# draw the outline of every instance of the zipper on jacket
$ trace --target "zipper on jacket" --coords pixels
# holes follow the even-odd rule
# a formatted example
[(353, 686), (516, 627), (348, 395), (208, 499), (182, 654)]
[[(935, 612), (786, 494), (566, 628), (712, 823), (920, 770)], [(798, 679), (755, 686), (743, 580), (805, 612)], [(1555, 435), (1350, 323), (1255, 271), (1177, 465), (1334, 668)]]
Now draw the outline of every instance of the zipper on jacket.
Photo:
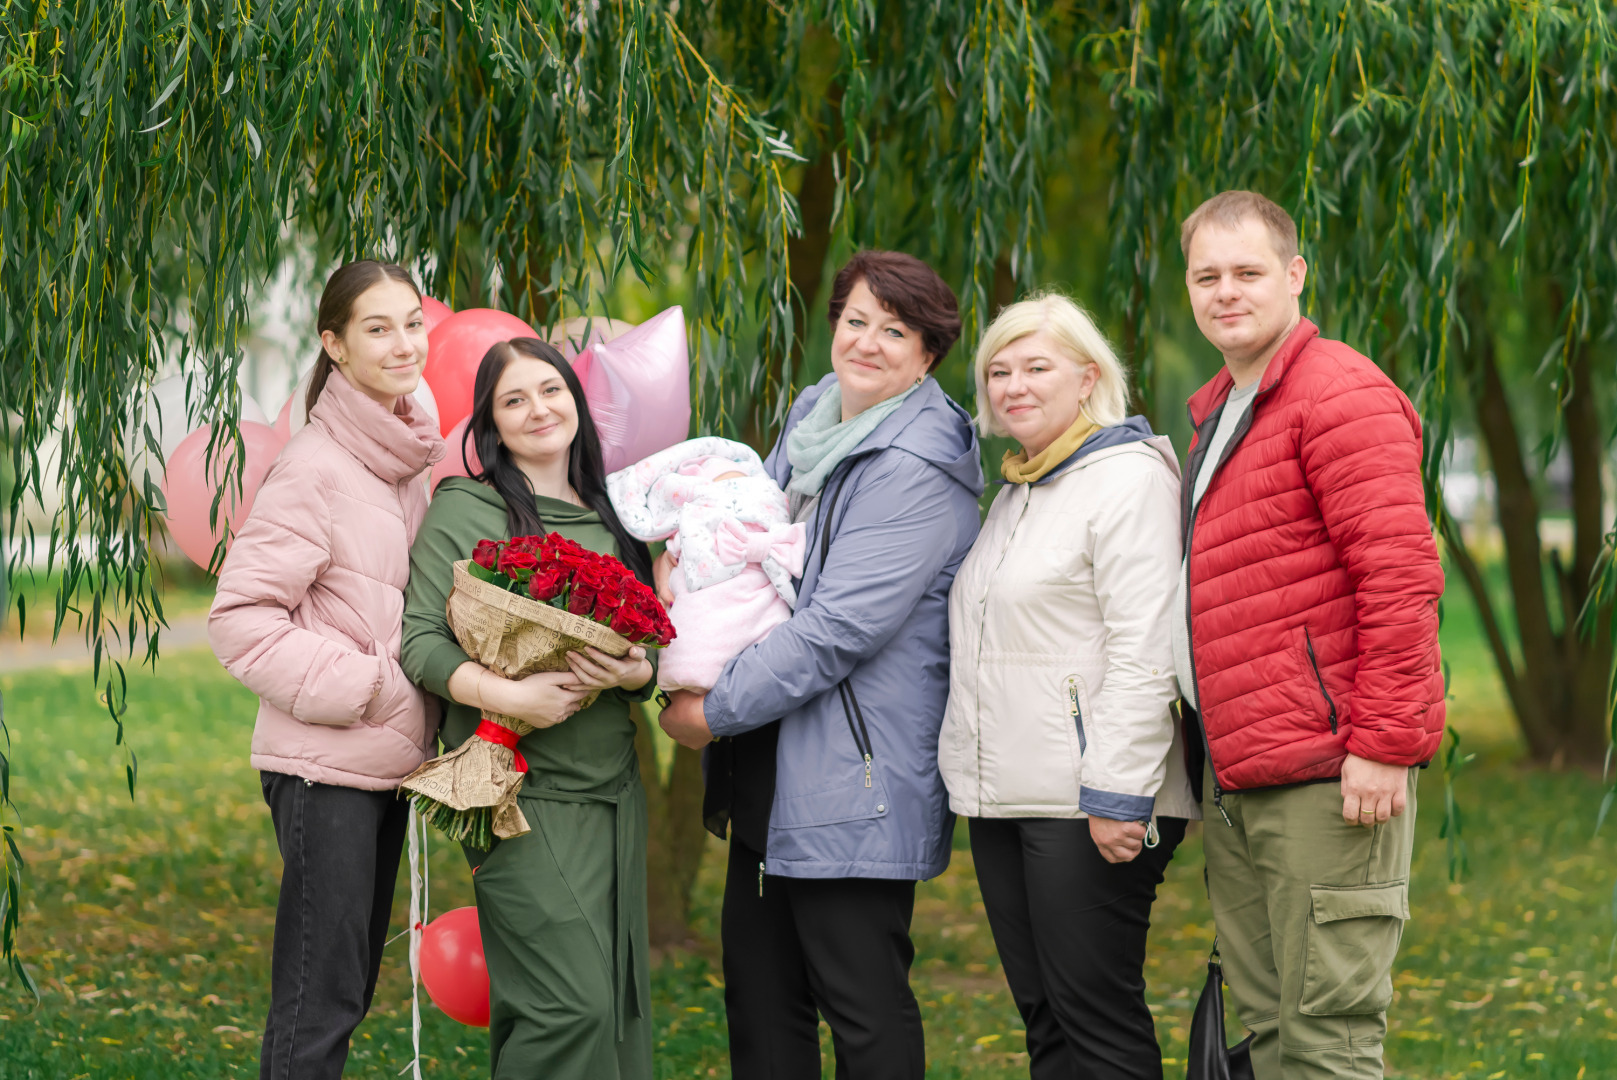
[(987, 604), (994, 579), (1003, 565), (1020, 524), (1031, 502), (1031, 484), (1025, 493), (1022, 505), (1006, 536), (997, 561), (987, 576), (987, 583), (979, 605), (977, 653), (975, 672), (975, 697), (973, 715), (977, 725), (976, 749), (977, 753), (976, 794), (979, 811), (981, 807), (983, 784), (981, 714), (982, 657)]
[(1075, 726), (1080, 746), (1080, 755), (1087, 752), (1087, 743), (1076, 677), (1069, 677), (1067, 681), (1070, 705), (1069, 712)]
[(762, 898), (764, 894), (765, 863), (762, 860), (758, 865), (758, 885), (759, 897)]
[[(873, 749), (862, 713), (856, 698), (844, 681), (838, 687), (843, 701), (844, 711), (856, 749), (863, 759), (865, 775), (864, 785), (867, 789), (872, 787), (872, 769)], [(854, 726), (857, 717), (857, 728)]]
[(1338, 716), (1336, 707), (1326, 687), (1317, 659), (1308, 628), (1305, 625), (1305, 644), (1310, 665), (1315, 677), (1322, 695), (1327, 703), (1330, 729), (1333, 735), (1338, 734)]
[[(1185, 611), (1188, 656), (1190, 661), (1192, 689), (1197, 701), (1196, 713), (1213, 787), (1214, 803), (1226, 825), (1233, 828), (1233, 823), (1223, 803), (1223, 791), (1220, 785), (1204, 717), (1200, 705), (1202, 699), (1196, 677), (1191, 599), (1192, 595), (1188, 561), (1191, 551), (1195, 521), (1200, 505), (1193, 496), (1199, 465), (1189, 476), (1183, 490), (1187, 512), (1183, 540), (1184, 559)], [(1224, 449), (1221, 458), (1213, 463), (1214, 475), (1233, 454), (1251, 426), (1257, 402), (1267, 391), (1260, 386)], [(1208, 416), (1200, 427), (1193, 425), (1199, 444), (1202, 431), (1214, 417)], [(1219, 416), (1229, 400), (1227, 395), (1224, 404), (1218, 411)], [(1205, 464), (1205, 449), (1198, 460)], [(1214, 477), (1209, 476), (1209, 489)]]

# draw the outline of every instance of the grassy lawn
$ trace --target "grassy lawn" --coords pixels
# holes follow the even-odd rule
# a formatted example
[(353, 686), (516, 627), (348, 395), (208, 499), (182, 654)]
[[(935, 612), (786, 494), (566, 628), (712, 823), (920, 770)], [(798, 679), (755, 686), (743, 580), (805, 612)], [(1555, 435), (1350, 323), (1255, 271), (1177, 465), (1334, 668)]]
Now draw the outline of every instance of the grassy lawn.
[[(253, 1075), (267, 994), (268, 952), (279, 863), (268, 815), (245, 759), (254, 701), (204, 652), (177, 653), (132, 680), (130, 729), (142, 764), (136, 799), (130, 801), (108, 723), (83, 670), (33, 670), (0, 676), (15, 758), (14, 792), (24, 811), (20, 841), (31, 868), (23, 944), (44, 998), (34, 1009), (13, 983), (0, 982), (0, 1080), (220, 1077)], [(1538, 772), (1515, 764), (1518, 747), (1463, 605), (1451, 594), (1446, 647), (1454, 673), (1452, 718), (1480, 757), (1460, 778), (1471, 870), (1463, 884), (1449, 884), (1440, 826), (1443, 779), (1435, 768), (1424, 774), (1411, 921), (1399, 960), (1388, 1055), (1391, 1076), (1600, 1078), (1617, 1074), (1617, 997), (1611, 961), (1612, 838), (1591, 836), (1601, 785), (1584, 774)], [(918, 956), (914, 982), (923, 1004), (932, 1077), (1025, 1077), (1023, 1033), (992, 948), (962, 829), (950, 871), (920, 888), (915, 922)], [(716, 942), (723, 850), (711, 844), (698, 886), (695, 950), (665, 955), (653, 978), (659, 1076), (728, 1076)], [(1213, 929), (1202, 888), (1199, 834), (1194, 831), (1174, 861), (1157, 907), (1147, 974), (1168, 1076), (1182, 1076), (1186, 1034)], [(390, 946), (375, 1009), (355, 1037), (350, 1076), (396, 1076), (409, 1057), (409, 985), (404, 942)], [(435, 1078), (486, 1076), (486, 1038), (423, 1006), (424, 1071)], [(458, 851), (435, 839), (430, 856), (433, 913), (472, 902), (468, 876)], [(402, 880), (395, 926), (402, 928), (407, 897)]]

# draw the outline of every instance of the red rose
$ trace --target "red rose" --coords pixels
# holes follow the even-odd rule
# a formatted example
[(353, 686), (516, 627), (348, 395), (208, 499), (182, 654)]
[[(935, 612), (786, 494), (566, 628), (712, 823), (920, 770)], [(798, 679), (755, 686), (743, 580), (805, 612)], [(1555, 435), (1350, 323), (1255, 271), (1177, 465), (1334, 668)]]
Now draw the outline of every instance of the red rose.
[(527, 584), (530, 598), (540, 602), (548, 602), (556, 598), (567, 588), (569, 577), (561, 568), (551, 567), (534, 573)]
[(615, 612), (610, 621), (610, 628), (634, 644), (642, 643), (648, 636), (654, 635), (655, 629), (651, 622), (643, 613), (631, 606), (624, 605)]
[(503, 546), (500, 542), (484, 539), (477, 542), (472, 555), (472, 561), (483, 568), (491, 571), (495, 569)]
[(509, 549), (536, 554), (544, 538), (541, 534), (536, 536), (521, 536), (511, 538), (506, 545)]
[(584, 564), (573, 571), (567, 610), (574, 614), (588, 617), (592, 614), (599, 590), (605, 582), (596, 567)]
[(553, 532), (545, 536), (540, 543), (538, 552), (546, 561), (557, 560), (578, 562), (589, 553), (579, 545), (558, 533)]
[(526, 580), (526, 575), (531, 574), (539, 565), (537, 557), (532, 553), (518, 550), (508, 545), (500, 554), (497, 565), (498, 571), (515, 580)]
[(597, 598), (592, 617), (599, 622), (610, 624), (614, 615), (623, 607), (629, 606), (629, 601), (622, 582), (608, 579), (601, 586), (597, 591)]

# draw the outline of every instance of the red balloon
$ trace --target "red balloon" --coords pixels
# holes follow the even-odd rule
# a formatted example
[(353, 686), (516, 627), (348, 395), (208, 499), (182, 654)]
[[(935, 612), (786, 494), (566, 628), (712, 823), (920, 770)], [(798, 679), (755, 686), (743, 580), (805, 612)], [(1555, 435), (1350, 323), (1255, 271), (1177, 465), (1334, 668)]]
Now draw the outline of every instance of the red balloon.
[(209, 520), (214, 498), (223, 486), (224, 454), (230, 451), (229, 444), (216, 451), (216, 459), (211, 468), (205, 468), (206, 450), (212, 428), (207, 425), (187, 435), (167, 460), (162, 489), (166, 505), (166, 522), (170, 535), (185, 554), (200, 567), (207, 568), (217, 542), (228, 523), (233, 534), (238, 531), (250, 513), (256, 493), (285, 442), (270, 425), (249, 421), (238, 424), (245, 449), (245, 463), (240, 472), (239, 496), (231, 485), (218, 505), (218, 529), (210, 528)]
[(469, 309), (452, 314), (436, 325), (429, 333), (428, 359), (423, 376), (431, 388), (438, 407), (441, 433), (447, 435), (454, 425), (471, 413), (473, 384), (479, 364), (491, 346), (518, 337), (538, 337), (534, 330), (514, 315), (491, 309)]
[(440, 301), (428, 296), (422, 295), (421, 301), (424, 323), (429, 334), (437, 325), (453, 313), (452, 309)]
[(448, 450), (444, 458), (434, 465), (431, 474), (429, 490), (435, 492), (440, 482), (452, 476), (466, 476), (482, 471), (474, 440), (466, 439), (464, 446), (464, 460), (462, 452), (462, 440), (469, 424), (469, 416), (459, 421), (445, 436)]
[(468, 1026), (488, 1028), (490, 1017), (490, 998), (489, 981), (476, 907), (468, 906), (449, 911), (430, 922), (423, 931), (419, 957), (421, 979), (431, 999), (446, 1015)]

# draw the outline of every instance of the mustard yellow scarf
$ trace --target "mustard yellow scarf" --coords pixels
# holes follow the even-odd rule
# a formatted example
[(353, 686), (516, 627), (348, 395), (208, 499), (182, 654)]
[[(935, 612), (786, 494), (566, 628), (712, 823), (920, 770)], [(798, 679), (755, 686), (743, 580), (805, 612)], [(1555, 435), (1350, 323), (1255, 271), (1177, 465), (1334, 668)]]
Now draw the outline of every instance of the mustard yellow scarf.
[(1092, 434), (1101, 429), (1081, 411), (1079, 416), (1067, 430), (1041, 452), (1029, 460), (1025, 450), (1005, 452), (1001, 466), (1002, 476), (1010, 483), (1033, 483), (1070, 458)]

